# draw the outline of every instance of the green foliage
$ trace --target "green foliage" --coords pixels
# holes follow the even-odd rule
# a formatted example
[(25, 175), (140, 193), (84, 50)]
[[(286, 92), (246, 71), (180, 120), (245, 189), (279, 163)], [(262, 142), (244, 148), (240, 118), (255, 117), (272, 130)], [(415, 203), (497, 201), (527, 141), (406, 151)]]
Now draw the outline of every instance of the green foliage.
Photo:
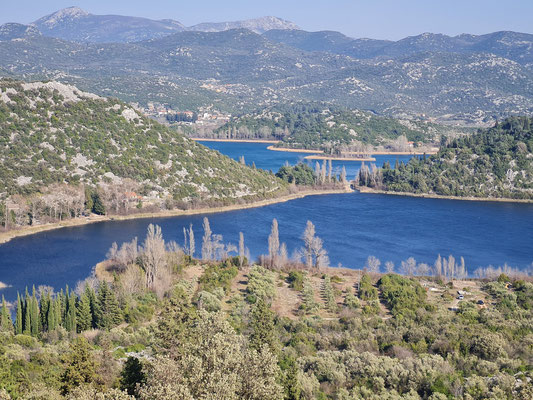
[(426, 301), (427, 295), (425, 290), (417, 280), (394, 274), (389, 274), (382, 277), (377, 284), (382, 294), (384, 300), (390, 309), (392, 314), (397, 318), (401, 317), (410, 318), (414, 318), (416, 311), (420, 308), (428, 308), (429, 306)]
[(360, 180), (359, 184), (366, 186), (373, 186), (381, 180), (385, 190), (415, 193), (428, 193), (447, 196), (496, 198), (533, 199), (533, 125), (532, 119), (528, 117), (511, 117), (491, 128), (479, 131), (474, 134), (455, 139), (436, 154), (424, 160), (413, 158), (406, 164), (400, 164), (398, 168), (392, 169), (388, 168), (378, 169), (375, 173), (380, 179)]
[(65, 369), (61, 377), (61, 390), (63, 394), (67, 394), (73, 389), (82, 385), (93, 383), (97, 379), (96, 368), (96, 364), (90, 351), (90, 347), (86, 339), (82, 337), (77, 337), (72, 343), (70, 347), (70, 351), (64, 358)]
[(134, 357), (129, 357), (124, 364), (121, 374), (120, 385), (120, 389), (126, 391), (130, 395), (136, 394), (136, 386), (144, 384), (146, 380), (142, 365), (138, 358)]
[(218, 288), (224, 289), (225, 294), (230, 292), (232, 279), (238, 274), (238, 268), (229, 262), (219, 264), (212, 264), (208, 265), (203, 274), (199, 279), (200, 289), (213, 293)]
[(275, 286), (276, 274), (268, 270), (261, 266), (255, 266), (250, 269), (248, 276), (247, 294), (248, 293), (247, 298), (249, 302), (254, 303), (262, 298), (263, 301), (270, 302), (275, 297), (276, 291), (276, 284)]
[(294, 290), (301, 291), (303, 290), (304, 286), (305, 277), (303, 272), (299, 271), (291, 271), (288, 276), (287, 279), (290, 288), (293, 288)]
[(306, 185), (310, 186), (316, 184), (316, 178), (314, 170), (307, 164), (299, 163), (293, 166), (282, 166), (276, 174), (277, 177), (289, 183), (293, 183), (297, 185)]
[(325, 303), (327, 309), (331, 312), (336, 312), (338, 308), (337, 305), (332, 285), (331, 284), (331, 279), (329, 275), (325, 275), (323, 279), (323, 296)]
[(358, 294), (360, 299), (367, 301), (376, 300), (378, 297), (378, 291), (372, 284), (370, 277), (365, 273), (361, 278), (359, 285), (359, 289)]
[(123, 321), (123, 314), (120, 308), (114, 292), (104, 280), (100, 285), (98, 292), (97, 299), (98, 309), (96, 317), (97, 326), (101, 329), (108, 330), (116, 326)]

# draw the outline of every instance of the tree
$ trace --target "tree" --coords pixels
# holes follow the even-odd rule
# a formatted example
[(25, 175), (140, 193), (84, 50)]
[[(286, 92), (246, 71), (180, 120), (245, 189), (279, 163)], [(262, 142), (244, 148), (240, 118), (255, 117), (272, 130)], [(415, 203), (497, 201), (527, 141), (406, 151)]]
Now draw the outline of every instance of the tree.
[(416, 270), (416, 261), (412, 256), (405, 261), (401, 261), (401, 266), (403, 273), (409, 276), (413, 276)]
[(189, 255), (190, 257), (194, 257), (195, 251), (195, 238), (192, 224), (190, 224), (189, 229)]
[(2, 307), (0, 313), (0, 331), (3, 332), (8, 332), (12, 333), (14, 330), (13, 324), (10, 313), (5, 300), (4, 296), (2, 296)]
[(101, 215), (105, 215), (106, 214), (106, 210), (105, 206), (102, 201), (100, 196), (97, 192), (93, 192), (92, 195), (92, 201), (93, 205), (91, 211), (95, 214)]
[(69, 332), (77, 332), (77, 322), (76, 295), (72, 291), (69, 297), (67, 305), (66, 317), (64, 327)]
[(264, 299), (260, 297), (253, 306), (251, 311), (250, 330), (251, 328), (250, 339), (250, 347), (256, 350), (260, 350), (266, 344), (272, 352), (276, 350), (276, 343), (274, 319), (274, 313)]
[(129, 356), (127, 359), (121, 372), (120, 387), (121, 390), (125, 390), (130, 396), (136, 394), (137, 385), (141, 386), (145, 384), (146, 380), (142, 365), (138, 358)]
[(208, 218), (204, 216), (203, 223), (203, 228), (204, 232), (202, 244), (202, 259), (210, 261), (214, 259), (213, 242), (212, 233), (209, 222)]
[(165, 242), (162, 236), (161, 228), (157, 225), (150, 224), (147, 231), (147, 235), (143, 244), (141, 259), (142, 265), (145, 271), (146, 283), (147, 288), (153, 289), (156, 278), (162, 269), (166, 267), (167, 263)]
[(307, 221), (303, 236), (304, 244), (304, 253), (305, 263), (308, 269), (313, 266), (313, 244), (315, 236), (315, 227), (311, 221)]
[(239, 268), (242, 268), (244, 264), (245, 258), (245, 254), (246, 250), (245, 249), (244, 236), (243, 232), (239, 232)]
[(279, 247), (280, 245), (279, 240), (279, 236), (278, 223), (276, 219), (273, 219), (271, 228), (271, 232), (268, 238), (269, 254), (270, 267), (275, 268), (279, 267), (278, 263), (279, 253)]
[(99, 287), (97, 298), (98, 305), (97, 326), (101, 329), (108, 330), (116, 326), (123, 320), (123, 316), (117, 300), (113, 291), (108, 286), (104, 280)]
[(22, 334), (23, 332), (23, 305), (22, 300), (20, 294), (17, 293), (17, 307), (15, 323), (15, 334)]
[(388, 274), (394, 273), (395, 264), (391, 261), (387, 261), (386, 263), (385, 261), (385, 269)]
[(369, 256), (367, 259), (365, 266), (368, 270), (370, 272), (376, 273), (379, 272), (379, 268), (381, 264), (381, 261), (377, 258), (374, 256)]
[(90, 300), (87, 293), (85, 291), (80, 297), (77, 307), (77, 327), (79, 332), (82, 332), (91, 329), (93, 317), (91, 311), (91, 307)]
[(61, 376), (61, 391), (63, 395), (67, 394), (73, 389), (82, 385), (89, 384), (95, 381), (97, 377), (96, 372), (96, 364), (93, 358), (89, 344), (85, 338), (81, 337), (77, 337), (70, 345), (70, 352), (64, 357), (63, 362), (65, 366), (64, 370)]

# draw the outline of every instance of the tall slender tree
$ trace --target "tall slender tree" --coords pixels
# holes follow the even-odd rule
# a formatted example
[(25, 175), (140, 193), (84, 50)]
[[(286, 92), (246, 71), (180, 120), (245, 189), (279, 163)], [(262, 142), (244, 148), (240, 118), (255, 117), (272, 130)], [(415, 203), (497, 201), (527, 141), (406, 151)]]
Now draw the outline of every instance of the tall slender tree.
[(2, 307), (0, 313), (0, 331), (5, 332), (11, 332), (11, 334), (14, 330), (13, 321), (12, 323), (11, 315), (7, 306), (4, 296), (2, 296)]
[(271, 232), (268, 238), (269, 254), (270, 268), (278, 268), (279, 248), (280, 244), (279, 239), (279, 229), (277, 219), (273, 219), (271, 227)]

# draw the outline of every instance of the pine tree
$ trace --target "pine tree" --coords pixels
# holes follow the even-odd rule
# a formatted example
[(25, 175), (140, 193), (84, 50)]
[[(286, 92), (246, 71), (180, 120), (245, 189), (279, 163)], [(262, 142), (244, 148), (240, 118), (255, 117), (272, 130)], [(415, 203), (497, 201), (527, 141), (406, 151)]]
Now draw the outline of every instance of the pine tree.
[(98, 311), (98, 304), (95, 292), (94, 291), (89, 285), (85, 285), (85, 294), (89, 300), (91, 316), (92, 318), (91, 324), (91, 328), (97, 328), (97, 317), (99, 312)]
[(64, 360), (66, 366), (61, 378), (61, 390), (64, 395), (68, 394), (71, 390), (84, 384), (89, 384), (95, 381), (97, 377), (96, 370), (96, 364), (91, 353), (89, 344), (86, 339), (82, 337), (78, 337), (71, 345), (71, 350)]
[(141, 362), (137, 358), (133, 357), (128, 357), (128, 358), (124, 365), (122, 372), (121, 371), (120, 388), (121, 390), (125, 390), (130, 395), (135, 395), (136, 391), (137, 384), (143, 385), (146, 379), (143, 370)]
[(50, 298), (50, 294), (47, 290), (45, 293), (41, 292), (40, 299), (40, 303), (39, 307), (40, 311), (39, 313), (40, 317), (40, 325), (43, 332), (48, 331), (49, 329), (48, 319), (49, 319), (51, 301)]
[(4, 296), (2, 296), (2, 308), (0, 314), (0, 331), (5, 332), (13, 332), (14, 329), (10, 313), (7, 306)]
[(15, 334), (22, 334), (23, 332), (23, 305), (22, 300), (19, 293), (17, 293), (17, 307), (15, 325)]
[(114, 293), (108, 286), (105, 280), (101, 285), (98, 291), (97, 301), (98, 305), (98, 311), (97, 326), (101, 329), (108, 330), (118, 325), (123, 319), (122, 313)]
[(77, 305), (77, 323), (78, 331), (80, 332), (91, 329), (92, 325), (92, 318), (90, 302), (89, 298), (86, 292), (81, 295), (81, 296)]
[(251, 313), (250, 327), (252, 331), (250, 335), (250, 347), (259, 350), (266, 344), (273, 351), (275, 351), (276, 340), (275, 335), (274, 314), (267, 303), (262, 299), (260, 298), (254, 306)]

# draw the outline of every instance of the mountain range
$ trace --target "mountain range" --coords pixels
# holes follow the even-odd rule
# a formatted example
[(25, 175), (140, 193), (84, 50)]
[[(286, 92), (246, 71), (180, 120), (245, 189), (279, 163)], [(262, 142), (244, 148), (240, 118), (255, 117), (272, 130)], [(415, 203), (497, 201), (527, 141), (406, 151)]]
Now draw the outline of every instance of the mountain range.
[[(496, 117), (533, 113), (533, 35), (514, 32), (497, 32), (485, 35), (461, 35), (453, 37), (427, 33), (395, 41), (350, 38), (338, 32), (308, 32), (293, 28), (293, 24), (277, 19), (262, 19), (263, 24), (246, 21), (236, 23), (206, 24), (186, 28), (174, 21), (155, 21), (132, 17), (95, 16), (76, 8), (70, 8), (40, 19), (32, 25), (7, 24), (0, 27), (0, 75), (27, 80), (56, 79), (95, 93), (142, 104), (152, 101), (169, 104), (174, 109), (189, 110), (209, 105), (233, 113), (244, 113), (275, 104), (308, 101), (326, 101), (340, 106), (394, 116), (414, 116), (461, 124), (491, 124)], [(284, 29), (272, 29), (280, 20)], [(245, 25), (247, 28), (223, 30)], [(105, 18), (110, 18), (115, 22), (107, 24)], [(110, 36), (115, 42), (105, 43)], [(147, 39), (131, 42), (135, 38)]]
[(232, 29), (245, 28), (257, 33), (262, 33), (274, 29), (300, 29), (295, 24), (276, 17), (265, 17), (241, 21), (214, 23), (201, 23), (187, 28), (181, 23), (172, 19), (156, 20), (145, 18), (115, 15), (95, 15), (87, 12), (78, 7), (69, 7), (36, 20), (32, 25), (45, 35), (71, 41), (92, 43), (113, 42), (132, 42), (158, 38), (177, 32), (193, 31), (217, 32)]

